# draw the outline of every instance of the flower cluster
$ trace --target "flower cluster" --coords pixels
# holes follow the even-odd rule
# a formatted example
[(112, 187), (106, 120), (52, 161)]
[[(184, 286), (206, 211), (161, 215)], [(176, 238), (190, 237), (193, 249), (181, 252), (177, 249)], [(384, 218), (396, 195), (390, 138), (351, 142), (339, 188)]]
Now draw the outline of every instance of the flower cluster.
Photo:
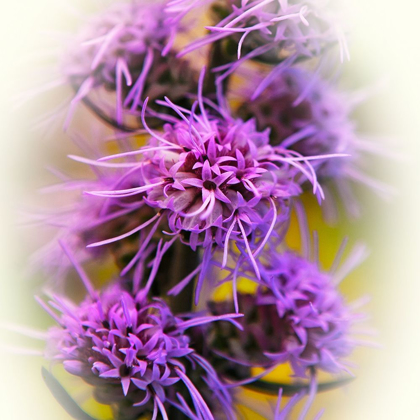
[(105, 191), (89, 191), (91, 195), (115, 199), (138, 196), (137, 200), (159, 210), (159, 214), (166, 214), (168, 225), (172, 234), (180, 234), (181, 240), (196, 251), (198, 245), (209, 250), (215, 245), (225, 249), (225, 260), (230, 240), (244, 244), (248, 252), (248, 256), (253, 260), (248, 237), (261, 238), (257, 243), (261, 249), (275, 226), (279, 227), (289, 219), (290, 199), (300, 194), (300, 184), (308, 180), (312, 182), (316, 194), (322, 194), (312, 167), (298, 154), (280, 147), (272, 147), (269, 143), (269, 131), (257, 132), (254, 120), (244, 121), (230, 117), (223, 109), (218, 109), (218, 115), (208, 114), (204, 108), (203, 98), (198, 96), (202, 113), (198, 115), (178, 107), (167, 99), (168, 105), (181, 116), (178, 121), (165, 124), (161, 134), (149, 130), (151, 135), (148, 145), (135, 151), (107, 157), (101, 160), (141, 154), (144, 159), (138, 163), (127, 163), (129, 173), (137, 169), (139, 173), (139, 186)]
[[(99, 294), (93, 288), (82, 272), (82, 277), (90, 294), (81, 304), (76, 305), (55, 295), (49, 306), (59, 311), (58, 315), (42, 302), (41, 303), (60, 325), (50, 329), (46, 356), (53, 360), (61, 362), (69, 373), (81, 377), (90, 384), (95, 386), (95, 398), (101, 402), (114, 405), (117, 419), (136, 419), (140, 414), (151, 413), (156, 416), (158, 411), (166, 419), (168, 407), (182, 412), (187, 415), (197, 410), (195, 415), (206, 420), (214, 419), (213, 413), (222, 408), (227, 418), (233, 418), (230, 394), (209, 363), (194, 351), (190, 344), (190, 338), (186, 332), (189, 328), (215, 321), (226, 320), (232, 322), (238, 315), (233, 314), (211, 317), (195, 317), (185, 320), (173, 315), (167, 304), (161, 299), (147, 300), (147, 289), (141, 289), (134, 295), (126, 290), (118, 283), (112, 285)], [(206, 402), (186, 373), (198, 370), (204, 381), (201, 386), (212, 390), (213, 398)], [(192, 409), (187, 402), (192, 402)], [(211, 412), (208, 403), (212, 408)]]
[[(175, 57), (175, 52), (170, 48), (171, 40), (175, 33), (183, 30), (176, 23), (170, 24), (165, 14), (166, 0), (154, 1), (137, 0), (130, 2), (117, 2), (101, 13), (89, 19), (76, 38), (69, 45), (62, 59), (61, 69), (64, 79), (76, 92), (71, 104), (66, 124), (69, 123), (76, 105), (82, 100), (106, 122), (124, 129), (124, 110), (130, 115), (138, 115), (137, 110), (142, 104), (145, 97), (159, 98), (162, 93), (166, 94), (170, 93), (174, 100), (185, 100), (185, 95), (193, 91), (195, 72), (186, 61)], [(106, 92), (115, 92), (115, 103), (114, 107), (108, 103)]]
[[(68, 114), (67, 126), (78, 103), (83, 102), (89, 108), (88, 119), (97, 128), (94, 148), (87, 140), (79, 141), (83, 153), (69, 157), (93, 170), (93, 180), (63, 178), (61, 184), (51, 189), (78, 192), (78, 202), (43, 219), (50, 226), (58, 226), (57, 236), (36, 253), (38, 265), (49, 270), (49, 303), (38, 301), (58, 324), (48, 331), (46, 357), (93, 386), (95, 400), (110, 405), (117, 420), (184, 418), (202, 420), (239, 418), (240, 387), (262, 387), (264, 376), (276, 367), (287, 363), (293, 371), (291, 389), (280, 383), (272, 385), (279, 397), (275, 408), (260, 415), (278, 420), (289, 418), (301, 397), (309, 396), (299, 418), (304, 419), (318, 390), (318, 372), (348, 373), (346, 360), (357, 343), (351, 331), (359, 317), (338, 290), (338, 283), (360, 259), (350, 258), (337, 275), (334, 266), (329, 272), (323, 271), (317, 258), (310, 260), (307, 223), (301, 194), (312, 194), (319, 203), (333, 195), (328, 184), (333, 183), (344, 197), (348, 180), (368, 180), (358, 168), (365, 147), (355, 133), (355, 124), (350, 117), (353, 104), (324, 75), (340, 61), (326, 51), (338, 45), (343, 57), (348, 51), (337, 19), (327, 7), (328, 1), (246, 0), (115, 0), (110, 7), (88, 20), (61, 60), (62, 79), (75, 91)], [(303, 256), (289, 250), (285, 240), (294, 210), (298, 216)], [(69, 298), (66, 282), (73, 266), (84, 283), (87, 295), (79, 301)], [(233, 287), (233, 297), (215, 298), (223, 283)], [(244, 278), (254, 286), (246, 293), (239, 288)], [(95, 282), (90, 281), (81, 266), (88, 264)], [(71, 295), (81, 296), (75, 281), (71, 282)], [(102, 278), (104, 262), (113, 281)], [(210, 24), (201, 14), (208, 9)], [(341, 381), (332, 381), (327, 387), (339, 386)], [(285, 404), (281, 401), (285, 394), (292, 398)], [(257, 376), (254, 368), (263, 368)]]
[[(255, 294), (238, 293), (232, 301), (211, 302), (210, 306), (212, 314), (222, 314), (234, 309), (236, 305), (245, 315), (240, 321), (243, 331), (224, 325), (210, 327), (215, 330), (206, 336), (209, 341), (208, 348), (215, 349), (219, 359), (224, 353), (229, 361), (229, 369), (233, 370), (232, 363), (248, 365), (251, 360), (254, 365), (270, 367), (278, 364), (289, 363), (293, 370), (295, 376), (305, 378), (314, 369), (335, 373), (348, 370), (341, 360), (350, 354), (356, 343), (350, 336), (351, 327), (361, 316), (353, 314), (338, 291), (334, 279), (334, 274), (320, 271), (318, 264), (289, 251), (279, 254), (273, 246), (274, 251), (266, 253), (263, 257), (264, 261), (260, 266), (261, 279)], [(246, 262), (236, 261), (235, 265), (239, 270), (231, 269), (235, 276), (252, 278), (252, 272)], [(352, 266), (358, 261), (351, 261)]]
[(251, 78), (254, 83), (233, 92), (233, 96), (239, 98), (241, 105), (237, 111), (238, 115), (243, 118), (255, 117), (258, 128), (270, 127), (270, 144), (279, 145), (286, 149), (295, 151), (305, 157), (338, 154), (343, 153), (349, 156), (345, 159), (330, 159), (320, 158), (311, 162), (316, 171), (323, 189), (330, 199), (325, 204), (325, 208), (330, 210), (330, 215), (334, 210), (334, 204), (330, 190), (335, 188), (349, 215), (356, 216), (360, 213), (358, 202), (352, 191), (351, 184), (356, 183), (369, 186), (379, 193), (389, 193), (389, 189), (378, 181), (371, 178), (361, 166), (361, 158), (366, 151), (377, 153), (377, 147), (358, 134), (355, 122), (349, 117), (360, 99), (354, 94), (341, 91), (332, 83), (302, 68), (291, 67), (266, 77), (260, 77), (254, 69), (243, 69), (241, 77)]

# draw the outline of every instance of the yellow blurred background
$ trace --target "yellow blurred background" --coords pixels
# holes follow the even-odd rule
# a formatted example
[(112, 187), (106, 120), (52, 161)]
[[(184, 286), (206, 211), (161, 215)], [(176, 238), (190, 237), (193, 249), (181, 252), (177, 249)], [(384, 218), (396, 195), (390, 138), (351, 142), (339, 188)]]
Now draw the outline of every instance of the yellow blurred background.
[[(357, 112), (360, 129), (375, 136), (386, 138), (386, 147), (406, 156), (403, 160), (384, 159), (373, 168), (380, 178), (394, 186), (398, 192), (391, 201), (383, 201), (367, 191), (361, 191), (365, 210), (361, 221), (342, 223), (338, 229), (326, 228), (320, 231), (321, 241), (326, 257), (336, 250), (342, 238), (348, 234), (352, 240), (363, 239), (371, 250), (370, 258), (345, 281), (342, 289), (350, 299), (366, 293), (373, 298), (366, 310), (372, 315), (368, 324), (380, 332), (374, 339), (382, 345), (381, 349), (359, 349), (352, 358), (360, 365), (355, 371), (357, 379), (346, 388), (318, 395), (315, 409), (326, 406), (325, 420), (419, 419), (420, 411), (417, 399), (420, 388), (420, 329), (419, 300), (420, 292), (418, 269), (420, 258), (418, 213), (420, 209), (419, 181), (420, 101), (420, 32), (417, 21), (420, 11), (420, 5), (414, 2), (398, 5), (390, 0), (353, 0), (347, 7), (349, 19), (352, 23), (350, 40), (351, 60), (345, 67), (345, 86), (358, 88), (372, 85), (384, 79), (380, 92), (366, 102)], [(20, 228), (16, 228), (18, 211), (26, 204), (26, 196), (46, 183), (44, 167), (52, 161), (63, 160), (69, 148), (59, 136), (45, 136), (31, 128), (31, 118), (39, 110), (36, 102), (13, 110), (14, 97), (30, 85), (41, 61), (33, 56), (53, 35), (45, 32), (58, 31), (68, 26), (64, 0), (21, 0), (17, 2), (3, 1), (0, 18), (0, 142), (1, 222), (0, 249), (1, 263), (0, 322), (10, 322), (46, 329), (49, 319), (32, 299), (39, 286), (39, 281), (31, 281), (25, 269), (25, 235)], [(4, 346), (24, 347), (29, 346), (42, 348), (41, 344), (0, 329), (0, 420), (65, 420), (70, 419), (50, 394), (39, 373), (42, 362), (39, 358), (9, 353)], [(314, 207), (315, 216), (311, 219), (312, 227), (318, 227), (320, 212)]]

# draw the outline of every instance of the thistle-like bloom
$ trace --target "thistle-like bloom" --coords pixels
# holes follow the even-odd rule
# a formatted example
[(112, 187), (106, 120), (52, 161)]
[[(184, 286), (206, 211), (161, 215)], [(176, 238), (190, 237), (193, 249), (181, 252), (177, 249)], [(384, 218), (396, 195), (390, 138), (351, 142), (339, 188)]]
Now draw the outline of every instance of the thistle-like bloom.
[[(221, 418), (234, 418), (230, 393), (207, 361), (194, 351), (186, 331), (192, 327), (216, 321), (230, 321), (237, 325), (234, 320), (238, 315), (234, 314), (211, 317), (190, 316), (186, 319), (175, 317), (162, 299), (147, 300), (147, 295), (155, 274), (151, 275), (145, 287), (133, 295), (117, 284), (112, 285), (100, 293), (96, 292), (79, 266), (76, 266), (90, 295), (83, 302), (75, 304), (62, 297), (54, 296), (50, 304), (58, 313), (40, 301), (42, 305), (60, 325), (49, 330), (47, 357), (63, 364), (67, 371), (82, 378), (95, 387), (95, 398), (99, 401), (113, 406), (118, 419), (137, 419), (140, 414), (152, 414), (154, 419), (159, 411), (165, 420), (172, 410), (181, 411), (188, 418), (214, 419), (213, 413), (221, 412)], [(206, 402), (197, 386), (213, 397)], [(195, 377), (195, 385), (190, 377)]]
[[(211, 313), (220, 314), (238, 307), (245, 315), (240, 321), (244, 327), (243, 331), (237, 331), (225, 326), (214, 326), (207, 347), (216, 349), (219, 357), (225, 354), (232, 372), (232, 360), (244, 366), (270, 366), (283, 363), (290, 363), (296, 377), (306, 377), (312, 372), (319, 370), (337, 373), (347, 369), (344, 359), (351, 353), (358, 342), (351, 335), (352, 328), (360, 316), (354, 313), (350, 305), (346, 304), (337, 287), (338, 282), (364, 257), (364, 247), (358, 247), (338, 272), (322, 272), (317, 264), (289, 251), (280, 254), (274, 247), (260, 257), (260, 267), (261, 279), (258, 283), (256, 294), (238, 294), (234, 301), (219, 302), (211, 304)], [(235, 282), (238, 275), (256, 280), (251, 268), (240, 256), (232, 270)]]
[(287, 149), (293, 150), (305, 157), (346, 153), (349, 157), (345, 159), (318, 159), (312, 163), (323, 187), (327, 198), (324, 208), (327, 216), (332, 220), (336, 219), (332, 188), (341, 199), (349, 214), (355, 217), (359, 214), (359, 207), (351, 186), (354, 182), (364, 184), (381, 194), (389, 195), (389, 188), (371, 177), (362, 168), (364, 155), (381, 153), (380, 146), (364, 139), (357, 131), (356, 124), (350, 116), (365, 95), (341, 91), (333, 83), (323, 79), (319, 75), (295, 67), (283, 69), (280, 73), (261, 78), (251, 69), (243, 70), (242, 77), (257, 82), (253, 85), (248, 84), (243, 89), (232, 92), (242, 103), (237, 113), (242, 118), (255, 117), (258, 128), (267, 127), (271, 129), (270, 144), (279, 145)]
[[(165, 104), (179, 115), (179, 119), (170, 119), (171, 123), (165, 124), (163, 133), (152, 132), (144, 119), (145, 108), (143, 108), (143, 124), (152, 136), (147, 145), (141, 149), (108, 157), (103, 159), (127, 157), (138, 154), (143, 155), (139, 163), (116, 163), (116, 167), (126, 165), (129, 171), (139, 170), (139, 186), (130, 188), (88, 192), (94, 196), (117, 198), (137, 197), (138, 202), (143, 202), (159, 211), (151, 222), (160, 223), (165, 216), (171, 234), (177, 235), (194, 250), (200, 245), (205, 249), (200, 280), (197, 287), (199, 292), (214, 246), (224, 249), (223, 265), (226, 263), (230, 242), (239, 243), (259, 276), (255, 258), (262, 249), (276, 226), (278, 232), (289, 217), (290, 200), (301, 192), (300, 184), (308, 180), (313, 184), (314, 193), (321, 199), (322, 194), (313, 169), (307, 159), (294, 152), (269, 144), (269, 130), (261, 132), (256, 129), (254, 120), (244, 121), (233, 118), (222, 108), (210, 103), (210, 111), (206, 108), (201, 93), (204, 72), (202, 71), (198, 99), (200, 114), (195, 113), (195, 105), (191, 111), (179, 107), (166, 98)], [(111, 238), (90, 246), (113, 242), (120, 238)], [(144, 225), (140, 225), (132, 232), (142, 230)], [(107, 163), (97, 161), (98, 165)]]
[[(355, 123), (351, 120), (350, 115), (355, 105), (350, 95), (341, 92), (315, 74), (307, 72), (297, 67), (285, 69), (275, 77), (268, 81), (264, 78), (257, 87), (248, 85), (245, 89), (246, 94), (241, 96), (243, 103), (237, 112), (244, 118), (250, 115), (254, 115), (259, 128), (268, 126), (271, 130), (270, 139), (271, 144), (294, 150), (305, 156), (339, 153), (346, 153), (350, 155), (351, 159), (319, 160), (313, 162), (313, 166), (320, 177), (340, 177), (349, 161), (357, 160), (357, 142)], [(252, 72), (254, 81), (257, 75)]]
[[(122, 127), (124, 110), (131, 109), (134, 113), (139, 105), (141, 106), (144, 95), (155, 99), (169, 94), (177, 100), (182, 100), (187, 92), (191, 92), (196, 81), (188, 64), (183, 60), (175, 58), (174, 52), (167, 48), (168, 43), (175, 35), (180, 25), (167, 23), (165, 11), (166, 0), (149, 1), (145, 0), (136, 0), (128, 2), (120, 1), (111, 5), (107, 10), (89, 19), (63, 57), (61, 71), (67, 81), (77, 92), (71, 103), (67, 125), (77, 104), (83, 99), (102, 119)], [(108, 103), (106, 93), (100, 89), (116, 92), (116, 105)], [(91, 93), (99, 95), (99, 103), (97, 97), (92, 97)]]

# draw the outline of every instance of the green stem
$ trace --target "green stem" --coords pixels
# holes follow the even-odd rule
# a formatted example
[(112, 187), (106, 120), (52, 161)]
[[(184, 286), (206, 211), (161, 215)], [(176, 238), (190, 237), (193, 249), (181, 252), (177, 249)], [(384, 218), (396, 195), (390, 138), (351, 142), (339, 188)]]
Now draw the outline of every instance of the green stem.
[[(216, 94), (216, 73), (212, 72), (212, 69), (217, 67), (228, 63), (232, 60), (232, 56), (227, 53), (226, 48), (226, 43), (224, 40), (220, 40), (213, 43), (209, 53), (209, 56), (207, 72), (205, 83), (203, 88), (203, 92), (205, 96), (210, 96)], [(230, 77), (226, 77), (223, 82), (223, 91), (227, 91)]]
[[(283, 395), (290, 396), (294, 395), (300, 391), (305, 390), (305, 392), (309, 392), (310, 385), (306, 383), (296, 383), (288, 384), (272, 382), (268, 382), (263, 380), (256, 380), (256, 381), (245, 386), (247, 388), (259, 392), (261, 392), (272, 395), (277, 395), (280, 388), (283, 390)], [(354, 380), (354, 378), (349, 377), (332, 381), (318, 384), (317, 389), (318, 392), (328, 391), (345, 385)]]
[[(152, 295), (164, 297), (168, 295), (168, 291), (176, 285), (193, 271), (199, 263), (199, 252), (193, 251), (190, 247), (177, 240), (167, 252), (161, 263), (151, 290)], [(169, 297), (169, 304), (174, 314), (189, 312), (192, 310), (194, 287), (194, 281), (192, 280), (178, 295)]]

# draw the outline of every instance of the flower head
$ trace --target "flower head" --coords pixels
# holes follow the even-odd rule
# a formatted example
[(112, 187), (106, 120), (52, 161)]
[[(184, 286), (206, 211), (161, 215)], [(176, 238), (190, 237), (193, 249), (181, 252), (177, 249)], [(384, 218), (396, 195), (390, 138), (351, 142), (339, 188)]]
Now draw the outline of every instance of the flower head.
[(238, 115), (242, 118), (255, 117), (258, 128), (267, 127), (271, 128), (270, 144), (279, 145), (284, 148), (295, 151), (305, 157), (340, 154), (348, 155), (345, 159), (326, 159), (321, 157), (311, 162), (324, 189), (326, 197), (323, 208), (327, 219), (334, 222), (337, 218), (336, 195), (344, 203), (346, 211), (355, 218), (360, 214), (358, 201), (353, 194), (352, 183), (359, 183), (365, 185), (381, 195), (388, 196), (391, 192), (390, 188), (369, 175), (365, 167), (366, 157), (383, 153), (382, 147), (366, 138), (363, 134), (358, 132), (356, 124), (352, 117), (352, 111), (368, 96), (368, 92), (346, 92), (341, 90), (332, 82), (322, 78), (318, 75), (297, 67), (285, 68), (277, 74), (262, 78), (257, 75), (255, 69), (243, 69), (240, 77), (246, 77), (247, 81), (253, 80), (254, 84), (249, 83), (241, 90), (237, 89), (231, 94), (242, 103), (238, 109)]
[[(244, 331), (235, 331), (227, 326), (212, 326), (207, 347), (217, 349), (218, 363), (231, 371), (239, 371), (234, 362), (244, 366), (268, 366), (289, 362), (296, 376), (306, 378), (311, 371), (322, 370), (335, 373), (348, 369), (342, 360), (349, 355), (357, 344), (351, 336), (351, 328), (359, 318), (346, 303), (337, 289), (337, 280), (363, 258), (363, 248), (357, 248), (354, 253), (344, 265), (345, 269), (340, 275), (321, 271), (318, 265), (290, 251), (279, 254), (276, 249), (263, 254), (260, 269), (261, 277), (255, 294), (237, 293), (236, 305), (245, 314), (241, 321)], [(256, 280), (247, 262), (237, 260), (235, 274)], [(211, 313), (217, 314), (234, 309), (235, 302), (225, 301), (211, 304)], [(223, 363), (223, 355), (228, 357)]]
[[(258, 270), (255, 257), (263, 248), (275, 227), (279, 228), (288, 221), (290, 200), (301, 192), (300, 184), (308, 180), (313, 183), (315, 195), (323, 197), (310, 162), (295, 152), (269, 145), (269, 131), (257, 131), (254, 120), (244, 121), (232, 118), (223, 108), (209, 102), (206, 108), (201, 92), (204, 71), (202, 72), (198, 98), (200, 113), (195, 112), (196, 105), (190, 111), (173, 104), (168, 98), (164, 103), (180, 116), (176, 119), (171, 118), (163, 128), (163, 133), (151, 132), (144, 119), (145, 107), (143, 111), (143, 123), (151, 135), (148, 145), (140, 149), (108, 157), (103, 159), (122, 158), (138, 154), (143, 155), (139, 163), (123, 163), (114, 165), (126, 165), (131, 171), (138, 168), (138, 187), (102, 191), (92, 191), (88, 193), (99, 197), (120, 198), (137, 197), (137, 201), (143, 202), (159, 211), (154, 218), (159, 223), (165, 216), (171, 235), (177, 235), (194, 250), (201, 245), (204, 249), (203, 268), (207, 267), (214, 247), (224, 249), (223, 265), (226, 263), (230, 243), (241, 244), (243, 252), (250, 260), (258, 277)], [(94, 246), (119, 239), (111, 238)], [(140, 224), (137, 231), (143, 228)]]
[[(76, 106), (82, 99), (101, 117), (108, 122), (112, 122), (119, 127), (124, 128), (124, 111), (131, 110), (131, 115), (137, 115), (135, 112), (145, 96), (156, 98), (169, 94), (177, 100), (183, 100), (186, 93), (192, 91), (195, 79), (193, 71), (185, 60), (177, 59), (174, 52), (167, 46), (170, 39), (174, 37), (180, 25), (168, 23), (165, 12), (166, 0), (150, 1), (137, 0), (128, 2), (120, 1), (113, 4), (103, 12), (90, 18), (63, 56), (61, 70), (67, 81), (77, 92), (71, 103), (67, 125)], [(116, 91), (116, 105), (110, 105), (105, 91)], [(114, 109), (115, 113), (107, 111), (110, 107)], [(95, 93), (98, 97), (91, 96)]]
[(148, 188), (145, 199), (150, 206), (168, 211), (169, 228), (175, 233), (181, 233), (184, 241), (194, 249), (199, 245), (209, 247), (213, 242), (221, 247), (225, 246), (231, 239), (242, 239), (260, 228), (265, 235), (264, 225), (272, 221), (283, 222), (288, 218), (288, 200), (301, 192), (296, 176), (302, 174), (289, 165), (286, 156), (275, 150), (268, 143), (268, 132), (258, 132), (253, 121), (235, 120), (227, 116), (191, 115), (190, 121), (182, 119), (171, 125), (165, 125), (162, 137), (157, 135), (150, 141), (150, 147), (160, 149), (145, 156), (151, 161), (142, 168), (146, 180), (155, 187)]
[(295, 67), (285, 69), (272, 80), (268, 87), (264, 78), (256, 89), (249, 87), (245, 90), (250, 94), (242, 96), (243, 103), (237, 112), (244, 117), (251, 115), (255, 116), (258, 127), (271, 127), (270, 143), (274, 145), (279, 144), (283, 147), (296, 151), (304, 156), (312, 156), (337, 153), (346, 153), (350, 155), (351, 159), (320, 159), (312, 163), (321, 178), (342, 176), (340, 172), (350, 161), (357, 159), (357, 141), (355, 125), (350, 116), (354, 106), (351, 95), (347, 95), (316, 75)]
[[(165, 302), (159, 298), (149, 301), (146, 297), (150, 284), (133, 295), (117, 283), (99, 293), (95, 291), (82, 273), (90, 295), (81, 304), (75, 304), (55, 295), (49, 304), (60, 313), (55, 313), (41, 301), (46, 309), (60, 325), (49, 330), (47, 357), (63, 364), (67, 371), (82, 378), (95, 387), (95, 397), (99, 401), (113, 406), (118, 419), (136, 419), (141, 414), (149, 413), (155, 415), (159, 412), (166, 419), (170, 410), (180, 411), (190, 418), (214, 419), (213, 413), (223, 406), (224, 418), (232, 418), (231, 396), (212, 367), (191, 347), (190, 339), (186, 331), (190, 327), (220, 320), (234, 322), (235, 314), (218, 317), (201, 317), (192, 315), (188, 320), (174, 316)], [(207, 396), (212, 391), (213, 399), (205, 401), (197, 386), (203, 388)], [(195, 377), (195, 385), (190, 378)]]

